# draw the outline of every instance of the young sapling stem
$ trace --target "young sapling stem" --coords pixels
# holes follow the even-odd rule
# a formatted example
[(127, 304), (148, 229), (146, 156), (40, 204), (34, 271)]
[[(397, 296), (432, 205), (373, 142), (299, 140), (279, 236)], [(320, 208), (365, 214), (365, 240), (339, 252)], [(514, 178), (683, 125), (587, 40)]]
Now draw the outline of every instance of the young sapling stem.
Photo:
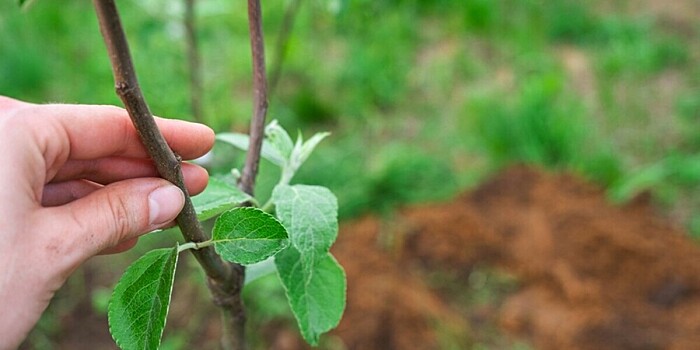
[[(158, 128), (142, 93), (137, 78), (126, 37), (123, 30), (116, 6), (113, 0), (93, 0), (100, 24), (100, 28), (108, 51), (113, 70), (116, 91), (126, 108), (142, 142), (161, 176), (179, 187), (185, 195), (185, 204), (183, 209), (176, 220), (183, 234), (188, 241), (198, 242), (208, 240), (197, 218), (195, 210), (185, 185), (181, 169), (181, 159), (172, 152)], [(202, 265), (210, 278), (224, 280), (230, 274), (228, 265), (216, 255), (213, 249), (198, 251), (195, 255)]]
[[(185, 185), (181, 169), (181, 159), (173, 153), (165, 141), (156, 124), (152, 114), (139, 87), (128, 44), (114, 0), (93, 0), (99, 22), (100, 30), (107, 48), (112, 66), (116, 91), (123, 102), (129, 114), (141, 140), (161, 176), (179, 187), (185, 195), (185, 205), (176, 220), (186, 240), (193, 242), (202, 242), (208, 240), (198, 219), (193, 205)], [(224, 320), (230, 322), (223, 325), (222, 346), (227, 349), (240, 350), (246, 348), (243, 333), (245, 317), (243, 309), (241, 294), (245, 272), (242, 266), (228, 263), (219, 258), (212, 246), (191, 251), (207, 274), (207, 284), (212, 294), (214, 303), (220, 307)]]
[(268, 106), (267, 87), (267, 82), (265, 62), (264, 41), (262, 29), (262, 20), (260, 0), (248, 0), (248, 8), (249, 26), (254, 78), (253, 84), (254, 94), (254, 112), (251, 120), (249, 146), (239, 185), (243, 191), (253, 196), (254, 187), (259, 165), (264, 134), (265, 120)]

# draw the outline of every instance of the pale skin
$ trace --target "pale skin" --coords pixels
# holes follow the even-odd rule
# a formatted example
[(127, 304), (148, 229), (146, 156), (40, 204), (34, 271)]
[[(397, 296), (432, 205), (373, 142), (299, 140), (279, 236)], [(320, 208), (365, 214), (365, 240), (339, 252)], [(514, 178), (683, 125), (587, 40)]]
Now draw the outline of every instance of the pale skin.
[[(54, 104), (50, 105), (36, 105), (0, 96), (0, 142), (4, 164), (0, 169), (0, 313), (0, 350), (17, 348), (34, 326), (56, 292), (76, 268), (94, 255), (122, 252), (134, 246), (139, 235), (171, 225), (184, 204), (184, 194), (168, 181), (159, 178), (140, 141), (125, 110), (112, 106)], [(214, 132), (205, 125), (157, 118), (157, 123), (171, 148), (185, 160), (202, 156), (213, 146)], [(196, 195), (206, 187), (208, 176), (206, 170), (193, 164), (183, 163), (183, 171), (188, 192)]]

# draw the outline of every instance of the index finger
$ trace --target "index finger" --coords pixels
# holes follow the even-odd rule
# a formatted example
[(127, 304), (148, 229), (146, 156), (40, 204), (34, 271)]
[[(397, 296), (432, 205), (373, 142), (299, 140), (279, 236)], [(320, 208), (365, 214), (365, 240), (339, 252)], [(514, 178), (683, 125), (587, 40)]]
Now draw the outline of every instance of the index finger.
[[(33, 113), (43, 118), (34, 118), (29, 122), (34, 122), (37, 128), (45, 128), (46, 121), (53, 122), (65, 133), (70, 145), (70, 159), (93, 159), (110, 156), (116, 156), (142, 158), (147, 156), (146, 150), (141, 142), (128, 114), (124, 109), (113, 106), (97, 105), (75, 105), (53, 104), (51, 105), (34, 105), (22, 110), (28, 114)], [(170, 148), (184, 159), (192, 159), (202, 156), (212, 148), (214, 141), (214, 132), (205, 125), (178, 120), (160, 118), (156, 118), (156, 123)]]

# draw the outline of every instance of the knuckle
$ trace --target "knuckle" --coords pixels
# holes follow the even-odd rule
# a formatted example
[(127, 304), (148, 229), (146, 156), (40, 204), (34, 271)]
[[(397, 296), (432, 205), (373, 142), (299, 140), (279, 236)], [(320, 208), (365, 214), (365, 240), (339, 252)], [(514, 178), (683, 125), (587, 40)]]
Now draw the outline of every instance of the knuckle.
[(118, 141), (119, 149), (118, 153), (126, 153), (129, 149), (129, 145), (139, 144), (140, 141), (136, 132), (129, 118), (122, 118), (118, 120), (119, 126), (119, 135), (121, 135), (121, 140)]
[(115, 234), (114, 236), (115, 242), (109, 242), (115, 244), (130, 236), (134, 232), (138, 217), (136, 219), (131, 212), (129, 202), (125, 197), (111, 195), (113, 196), (108, 196), (105, 202), (107, 206), (106, 213), (108, 215), (107, 220), (111, 226), (111, 231)]
[(72, 210), (68, 212), (70, 213), (70, 219), (72, 223), (71, 227), (75, 228), (76, 231), (81, 233), (83, 234), (88, 233), (88, 225), (79, 217), (77, 212), (73, 210)]

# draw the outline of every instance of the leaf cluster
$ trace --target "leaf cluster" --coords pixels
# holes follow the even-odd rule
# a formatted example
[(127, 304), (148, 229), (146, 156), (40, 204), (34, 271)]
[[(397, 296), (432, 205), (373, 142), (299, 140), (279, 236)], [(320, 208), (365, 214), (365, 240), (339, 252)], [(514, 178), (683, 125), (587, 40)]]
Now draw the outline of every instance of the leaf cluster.
[[(248, 276), (246, 282), (276, 270), (303, 337), (312, 345), (318, 344), (320, 335), (337, 326), (344, 310), (346, 294), (346, 279), (343, 269), (329, 252), (338, 232), (337, 199), (326, 187), (288, 184), (296, 172), (327, 133), (319, 133), (305, 142), (300, 134), (295, 143), (285, 130), (274, 121), (267, 126), (262, 152), (263, 158), (280, 167), (281, 177), (269, 200), (261, 209), (253, 207), (240, 207), (244, 203), (258, 203), (258, 201), (224, 180), (213, 178), (205, 191), (192, 199), (200, 221), (216, 217), (211, 240), (203, 242), (188, 242), (173, 248), (157, 249), (146, 254), (128, 268), (115, 288), (108, 308), (110, 330), (117, 344), (124, 349), (156, 349), (160, 343), (167, 316), (179, 252), (189, 249), (200, 249), (211, 245), (224, 260), (248, 266), (252, 274)], [(247, 151), (248, 135), (228, 133), (218, 135), (217, 139)]]

